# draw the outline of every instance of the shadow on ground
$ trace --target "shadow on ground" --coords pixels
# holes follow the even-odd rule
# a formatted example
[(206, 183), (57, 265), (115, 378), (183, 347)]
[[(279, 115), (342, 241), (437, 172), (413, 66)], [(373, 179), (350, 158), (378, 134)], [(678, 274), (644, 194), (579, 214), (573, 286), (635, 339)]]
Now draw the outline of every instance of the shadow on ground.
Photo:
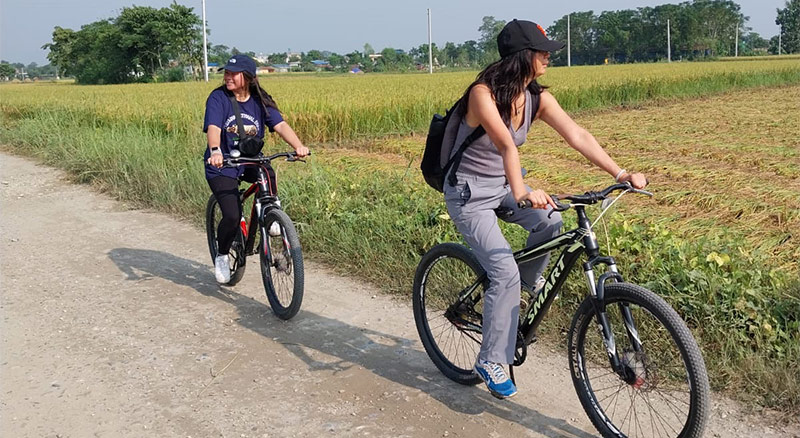
[[(213, 297), (235, 307), (239, 315), (238, 323), (249, 330), (279, 342), (289, 351), (307, 364), (309, 372), (324, 370), (343, 371), (355, 366), (360, 366), (383, 378), (430, 395), (453, 411), (468, 414), (486, 413), (523, 426), (537, 433), (547, 436), (588, 438), (594, 436), (575, 427), (560, 419), (547, 416), (511, 400), (496, 400), (483, 388), (458, 385), (440, 374), (425, 354), (413, 347), (416, 341), (371, 329), (359, 327), (303, 310), (289, 322), (282, 321), (273, 315), (270, 308), (265, 304), (217, 285), (209, 266), (159, 251), (128, 248), (117, 248), (109, 251), (109, 257), (130, 280), (135, 281), (153, 277), (158, 277), (195, 290), (205, 296)], [(332, 362), (317, 361), (306, 352), (308, 348), (338, 359)]]

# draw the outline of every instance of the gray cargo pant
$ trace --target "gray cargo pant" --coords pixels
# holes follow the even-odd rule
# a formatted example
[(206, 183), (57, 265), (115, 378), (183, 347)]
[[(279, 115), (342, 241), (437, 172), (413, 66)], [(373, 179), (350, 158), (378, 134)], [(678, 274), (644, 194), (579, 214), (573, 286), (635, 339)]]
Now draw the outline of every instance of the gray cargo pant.
[(526, 241), (528, 246), (537, 244), (560, 234), (562, 222), (560, 214), (556, 212), (548, 219), (549, 210), (518, 208), (504, 176), (490, 178), (457, 173), (458, 184), (451, 186), (445, 181), (444, 196), (449, 214), (457, 228), (473, 251), (481, 265), (488, 273), (489, 287), (485, 294), (483, 309), (483, 338), (479, 355), (480, 360), (508, 364), (513, 363), (519, 315), (520, 297), (520, 275), (525, 283), (533, 285), (546, 267), (549, 260), (549, 255), (518, 267), (513, 258), (513, 251), (500, 230), (494, 209), (501, 206), (515, 211), (506, 221), (522, 226), (531, 233)]

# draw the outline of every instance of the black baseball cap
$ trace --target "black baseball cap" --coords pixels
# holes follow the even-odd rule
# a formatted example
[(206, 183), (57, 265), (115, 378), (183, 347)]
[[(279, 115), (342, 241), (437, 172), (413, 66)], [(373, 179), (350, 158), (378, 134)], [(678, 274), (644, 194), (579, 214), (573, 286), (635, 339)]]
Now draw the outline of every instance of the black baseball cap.
[(506, 24), (497, 37), (498, 50), (501, 57), (505, 57), (524, 49), (529, 49), (550, 52), (562, 49), (566, 44), (548, 38), (544, 29), (539, 25), (530, 21), (515, 19)]
[(218, 69), (219, 71), (226, 70), (234, 72), (248, 72), (251, 76), (256, 76), (256, 65), (254, 60), (248, 56), (243, 54), (238, 54), (231, 57), (227, 62), (225, 66)]

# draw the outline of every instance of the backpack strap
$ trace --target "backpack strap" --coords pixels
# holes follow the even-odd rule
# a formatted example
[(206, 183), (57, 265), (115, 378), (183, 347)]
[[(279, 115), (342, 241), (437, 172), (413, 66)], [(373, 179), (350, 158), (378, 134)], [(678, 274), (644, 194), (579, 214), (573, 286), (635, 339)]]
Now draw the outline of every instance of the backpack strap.
[(245, 134), (243, 123), (241, 115), (240, 107), (234, 95), (228, 95), (229, 98), (232, 104), (237, 124), (238, 134), (238, 138), (241, 140)]
[(482, 125), (479, 125), (462, 143), (454, 156), (451, 157), (444, 169), (446, 176), (449, 172), (448, 182), (451, 186), (455, 186), (457, 183), (457, 179), (456, 172), (460, 164), (464, 152), (468, 146), (480, 137), (484, 135), (486, 132)]
[(534, 120), (539, 109), (541, 100), (540, 97), (540, 93), (531, 93), (531, 96), (533, 100), (532, 105), (531, 120), (532, 124)]
[[(449, 160), (444, 169), (444, 173), (447, 175), (449, 171), (448, 182), (451, 186), (455, 186), (457, 182), (456, 172), (460, 164), (464, 152), (468, 146), (486, 133), (486, 132), (482, 125), (479, 125), (462, 143), (454, 156)], [(530, 93), (533, 100), (532, 104), (531, 123), (533, 122), (540, 107), (540, 94)]]

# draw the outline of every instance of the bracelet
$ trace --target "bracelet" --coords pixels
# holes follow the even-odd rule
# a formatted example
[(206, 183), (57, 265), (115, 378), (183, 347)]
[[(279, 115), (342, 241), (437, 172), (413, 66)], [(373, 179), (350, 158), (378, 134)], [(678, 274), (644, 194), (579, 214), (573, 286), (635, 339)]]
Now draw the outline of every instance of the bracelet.
[(617, 174), (615, 177), (615, 181), (618, 182), (621, 176), (627, 173), (626, 169), (621, 169)]

